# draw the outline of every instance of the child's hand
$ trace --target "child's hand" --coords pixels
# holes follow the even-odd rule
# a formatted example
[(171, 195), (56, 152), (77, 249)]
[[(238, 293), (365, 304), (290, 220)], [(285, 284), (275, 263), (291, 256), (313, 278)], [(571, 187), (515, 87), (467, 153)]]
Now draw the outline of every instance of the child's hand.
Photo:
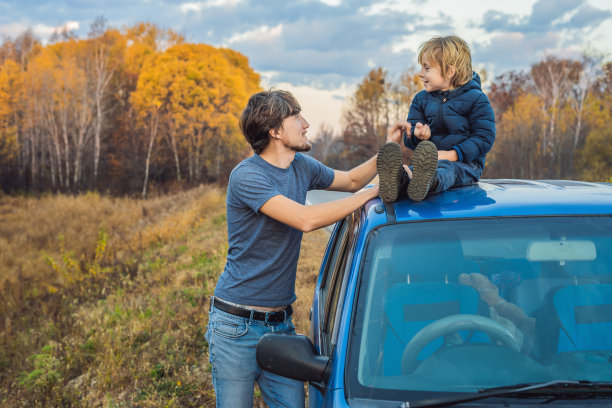
[(402, 135), (405, 133), (410, 132), (411, 126), (407, 121), (398, 121), (388, 128), (387, 141), (386, 139), (386, 143), (393, 142), (397, 143), (401, 145), (402, 139)]
[(427, 140), (429, 139), (431, 135), (431, 131), (429, 125), (418, 122), (415, 126), (414, 134), (418, 139), (423, 140)]

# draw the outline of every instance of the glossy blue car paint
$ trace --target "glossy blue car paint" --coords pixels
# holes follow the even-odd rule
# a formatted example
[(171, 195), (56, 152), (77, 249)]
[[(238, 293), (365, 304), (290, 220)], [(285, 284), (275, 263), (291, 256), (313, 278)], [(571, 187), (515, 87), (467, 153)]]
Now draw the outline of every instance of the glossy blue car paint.
[[(454, 189), (432, 196), (421, 202), (413, 202), (408, 199), (386, 205), (379, 199), (372, 200), (353, 215), (357, 222), (354, 226), (355, 243), (352, 252), (348, 254), (350, 265), (344, 284), (344, 289), (341, 293), (336, 341), (330, 356), (332, 366), (331, 375), (325, 392), (321, 393), (311, 385), (309, 389), (309, 403), (311, 407), (349, 407), (345, 393), (348, 347), (350, 340), (354, 305), (365, 248), (372, 232), (379, 226), (394, 223), (418, 222), (439, 220), (529, 216), (540, 215), (612, 215), (612, 184), (565, 181), (483, 180), (478, 184)], [(320, 288), (338, 236), (340, 224), (337, 224), (332, 233), (324, 256), (315, 292), (311, 314), (311, 330), (309, 336), (318, 350), (322, 349), (321, 339), (322, 309)]]

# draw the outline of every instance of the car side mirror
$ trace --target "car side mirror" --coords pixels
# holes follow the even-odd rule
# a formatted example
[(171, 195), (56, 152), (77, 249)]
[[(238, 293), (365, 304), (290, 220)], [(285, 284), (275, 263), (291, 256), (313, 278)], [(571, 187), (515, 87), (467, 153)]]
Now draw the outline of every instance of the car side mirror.
[(303, 335), (273, 334), (268, 333), (260, 338), (256, 348), (256, 359), (260, 367), (265, 370), (286, 377), (301, 381), (307, 381), (322, 393), (324, 393), (329, 376), (330, 370), (329, 358), (324, 356), (320, 356), (315, 347), (308, 337)]

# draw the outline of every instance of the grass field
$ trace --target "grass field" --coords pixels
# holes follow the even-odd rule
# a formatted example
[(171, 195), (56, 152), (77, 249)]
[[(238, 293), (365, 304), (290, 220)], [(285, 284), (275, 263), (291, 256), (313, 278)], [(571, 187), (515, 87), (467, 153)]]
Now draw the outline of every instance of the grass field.
[[(204, 338), (208, 301), (225, 261), (227, 246), (224, 191), (213, 187), (204, 186), (193, 190), (147, 200), (108, 197), (93, 193), (76, 196), (0, 197), (0, 407), (209, 407), (214, 405), (206, 342)], [(316, 278), (328, 235), (324, 230), (304, 235), (298, 270), (296, 313), (294, 319), (298, 332), (308, 333), (308, 315)], [(253, 405), (262, 405), (257, 396)]]

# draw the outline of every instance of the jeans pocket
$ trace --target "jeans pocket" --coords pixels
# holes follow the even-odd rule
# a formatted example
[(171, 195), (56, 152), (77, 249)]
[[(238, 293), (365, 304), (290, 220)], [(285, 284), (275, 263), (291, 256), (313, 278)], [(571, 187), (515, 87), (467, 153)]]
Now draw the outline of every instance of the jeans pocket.
[(212, 328), (214, 333), (226, 338), (238, 338), (243, 336), (247, 333), (249, 329), (248, 324), (244, 321), (237, 320), (233, 321), (220, 318), (221, 319), (216, 320)]
[(295, 332), (295, 326), (291, 318), (288, 318), (287, 321), (287, 325), (290, 333), (291, 332)]

